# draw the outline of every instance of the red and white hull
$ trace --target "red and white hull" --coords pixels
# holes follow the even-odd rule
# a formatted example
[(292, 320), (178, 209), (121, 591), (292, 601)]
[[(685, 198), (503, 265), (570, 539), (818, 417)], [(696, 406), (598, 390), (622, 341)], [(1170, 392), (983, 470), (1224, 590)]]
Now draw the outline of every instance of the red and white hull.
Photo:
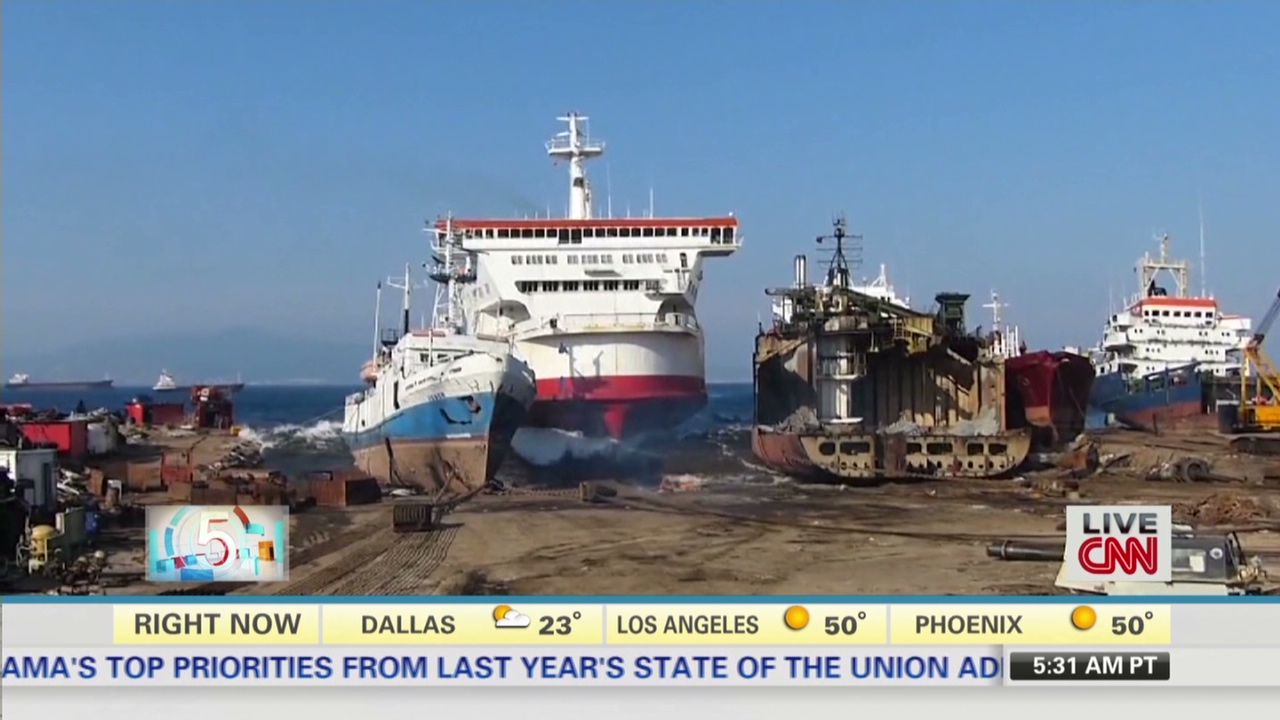
[(596, 217), (585, 163), (603, 154), (605, 145), (589, 136), (584, 115), (570, 113), (558, 119), (569, 126), (546, 143), (547, 155), (569, 167), (570, 192), (567, 218), (447, 218), (436, 222), (436, 232), (460, 233), (475, 283), (456, 299), (463, 307), (469, 329), (480, 335), (510, 338), (537, 378), (537, 396), (528, 416), (531, 425), (581, 432), (589, 436), (632, 437), (654, 431), (670, 431), (704, 407), (707, 401), (702, 333), (696, 322), (696, 304), (706, 258), (731, 256), (741, 245), (740, 226), (733, 214), (708, 217), (659, 217), (650, 212), (644, 217)]
[(674, 428), (695, 414), (707, 404), (702, 335), (692, 331), (647, 331), (623, 332), (560, 333), (524, 339), (516, 343), (519, 351), (533, 369), (537, 380), (537, 397), (530, 411), (529, 425), (577, 431), (590, 436), (606, 435), (620, 439)]

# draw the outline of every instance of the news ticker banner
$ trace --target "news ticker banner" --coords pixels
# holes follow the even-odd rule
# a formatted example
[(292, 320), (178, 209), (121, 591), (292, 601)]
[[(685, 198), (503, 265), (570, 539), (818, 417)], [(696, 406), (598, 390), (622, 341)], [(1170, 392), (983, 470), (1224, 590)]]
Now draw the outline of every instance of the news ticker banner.
[(1079, 597), (955, 602), (837, 602), (821, 599), (772, 602), (743, 598), (626, 602), (583, 602), (537, 598), (403, 602), (385, 598), (314, 602), (300, 597), (283, 602), (137, 599), (117, 602), (6, 602), (0, 609), (3, 644), (0, 680), (7, 687), (84, 686), (174, 686), (697, 685), (999, 685), (1003, 684), (1280, 685), (1280, 603), (1088, 600)]

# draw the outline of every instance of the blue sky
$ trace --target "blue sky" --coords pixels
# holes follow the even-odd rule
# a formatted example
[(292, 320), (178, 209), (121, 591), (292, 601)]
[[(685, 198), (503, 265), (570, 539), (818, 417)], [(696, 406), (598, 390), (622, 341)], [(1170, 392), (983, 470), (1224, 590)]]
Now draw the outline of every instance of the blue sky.
[(363, 341), (370, 333), (373, 282), (411, 257), (425, 258), (420, 222), (439, 213), (507, 216), (565, 204), (566, 174), (546, 159), (542, 144), (567, 109), (586, 111), (610, 152), (591, 167), (598, 193), (610, 168), (615, 212), (643, 210), (652, 184), (659, 214), (739, 214), (746, 248), (732, 259), (711, 261), (698, 311), (708, 331), (708, 367), (713, 379), (747, 378), (757, 316), (769, 317), (763, 288), (788, 281), (791, 255), (806, 250), (840, 210), (866, 239), (866, 260), (889, 263), (894, 283), (920, 301), (946, 288), (984, 296), (998, 287), (1032, 347), (1096, 341), (1113, 292), (1134, 292), (1133, 263), (1162, 229), (1191, 260), (1197, 255), (1197, 197), (1205, 206), (1210, 288), (1232, 310), (1260, 316), (1280, 281), (1280, 95), (1280, 9), (1263, 2), (634, 2), (465, 3), (367, 2), (46, 3), (9, 1), (3, 5), (3, 350), (53, 350), (76, 341), (203, 327), (249, 327), (314, 339)]

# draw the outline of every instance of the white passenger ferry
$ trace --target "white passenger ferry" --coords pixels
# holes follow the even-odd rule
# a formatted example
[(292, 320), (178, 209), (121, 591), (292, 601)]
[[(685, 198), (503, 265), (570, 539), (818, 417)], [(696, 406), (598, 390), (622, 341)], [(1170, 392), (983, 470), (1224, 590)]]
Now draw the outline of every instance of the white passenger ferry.
[(695, 306), (703, 278), (705, 258), (730, 256), (742, 245), (739, 221), (731, 215), (712, 217), (597, 217), (585, 162), (604, 153), (605, 144), (589, 137), (586, 117), (573, 113), (559, 119), (569, 127), (546, 144), (551, 158), (568, 163), (570, 181), (567, 219), (453, 219), (467, 249), (477, 254), (477, 281), (460, 296), (468, 325), (479, 333), (511, 338), (537, 376), (537, 396), (530, 413), (531, 424), (617, 437), (670, 429), (699, 411), (707, 403), (703, 329), (697, 321)]

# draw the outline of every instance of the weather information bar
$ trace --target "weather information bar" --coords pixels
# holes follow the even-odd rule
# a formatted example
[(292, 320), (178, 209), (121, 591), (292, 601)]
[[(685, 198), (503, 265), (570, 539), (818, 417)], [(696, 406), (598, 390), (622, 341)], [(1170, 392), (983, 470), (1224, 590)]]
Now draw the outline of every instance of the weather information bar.
[(2, 605), (3, 655), (0, 677), (5, 687), (241, 686), (626, 685), (1049, 685), (1080, 684), (1280, 686), (1280, 675), (1259, 670), (1280, 663), (1280, 603), (1183, 599), (1147, 601), (1067, 598), (879, 601), (819, 599), (773, 602), (760, 598), (634, 599), (600, 602), (538, 598), (445, 600), (344, 598), (321, 602), (308, 598), (179, 599), (143, 598), (115, 602), (15, 599)]

